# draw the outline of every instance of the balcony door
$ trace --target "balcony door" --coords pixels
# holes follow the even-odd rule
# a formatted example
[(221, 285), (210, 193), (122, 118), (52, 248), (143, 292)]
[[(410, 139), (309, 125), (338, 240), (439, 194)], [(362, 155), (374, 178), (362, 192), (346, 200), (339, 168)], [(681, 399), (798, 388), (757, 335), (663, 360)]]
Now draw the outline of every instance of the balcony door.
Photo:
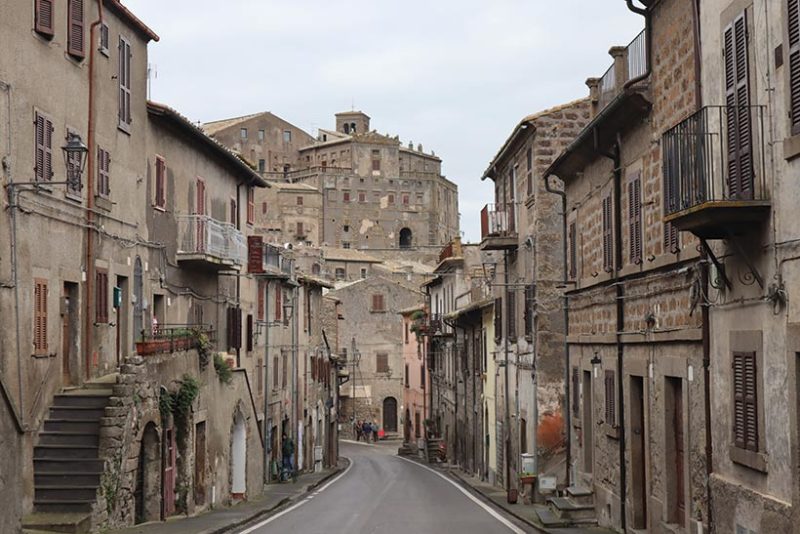
[(750, 200), (754, 199), (754, 183), (753, 136), (752, 132), (753, 122), (751, 114), (749, 86), (748, 30), (746, 11), (743, 11), (724, 31), (723, 37), (724, 49), (726, 110), (727, 118), (727, 186), (729, 199)]
[(205, 239), (206, 231), (204, 217), (203, 217), (206, 213), (205, 182), (199, 178), (197, 179), (196, 196), (196, 230), (197, 234), (196, 239), (196, 248), (197, 252), (204, 252), (206, 240)]

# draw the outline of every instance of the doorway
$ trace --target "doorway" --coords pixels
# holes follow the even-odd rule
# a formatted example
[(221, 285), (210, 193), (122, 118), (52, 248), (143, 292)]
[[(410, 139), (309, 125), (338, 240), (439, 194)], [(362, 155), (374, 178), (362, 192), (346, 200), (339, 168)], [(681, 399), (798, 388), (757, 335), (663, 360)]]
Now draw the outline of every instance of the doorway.
[(151, 422), (146, 426), (141, 438), (136, 489), (134, 494), (135, 506), (135, 524), (157, 521), (161, 518), (161, 486), (160, 481), (161, 459), (159, 437), (155, 424)]
[(682, 379), (678, 377), (666, 377), (665, 382), (665, 425), (668, 430), (666, 436), (667, 505), (668, 515), (668, 522), (683, 527), (685, 523), (685, 487), (684, 466), (685, 462), (684, 435), (683, 394)]
[(633, 529), (647, 529), (647, 491), (645, 449), (646, 440), (644, 379), (639, 376), (630, 376), (631, 412), (631, 438), (632, 489), (631, 493), (633, 501)]
[(62, 359), (62, 385), (65, 387), (71, 386), (74, 382), (73, 377), (73, 369), (77, 368), (76, 362), (74, 361), (78, 353), (77, 349), (78, 333), (78, 315), (77, 311), (78, 301), (78, 283), (64, 282), (63, 287), (61, 306), (62, 330), (62, 345), (61, 349)]
[(245, 420), (241, 413), (237, 412), (234, 418), (234, 423), (231, 448), (231, 493), (233, 498), (240, 499), (244, 499), (246, 492), (246, 458), (247, 452)]
[(128, 278), (124, 276), (117, 276), (116, 281), (116, 286), (120, 292), (120, 303), (115, 302), (115, 310), (117, 314), (116, 339), (116, 355), (118, 367), (124, 361), (128, 354), (128, 347), (130, 346), (128, 329), (129, 313), (128, 305), (129, 299), (129, 295)]
[(194, 490), (194, 499), (196, 507), (202, 507), (206, 501), (206, 421), (196, 423), (195, 428), (195, 455)]
[(584, 473), (591, 475), (593, 471), (593, 428), (594, 424), (592, 411), (593, 399), (592, 376), (591, 371), (583, 371), (582, 396), (582, 423), (581, 427), (583, 435), (582, 444), (583, 448)]
[(397, 432), (397, 400), (392, 397), (386, 397), (383, 402), (383, 427), (385, 432)]
[(163, 456), (164, 460), (163, 479), (163, 520), (175, 514), (176, 509), (175, 502), (175, 492), (177, 468), (176, 463), (177, 450), (176, 443), (176, 438), (174, 428), (164, 429), (164, 437)]

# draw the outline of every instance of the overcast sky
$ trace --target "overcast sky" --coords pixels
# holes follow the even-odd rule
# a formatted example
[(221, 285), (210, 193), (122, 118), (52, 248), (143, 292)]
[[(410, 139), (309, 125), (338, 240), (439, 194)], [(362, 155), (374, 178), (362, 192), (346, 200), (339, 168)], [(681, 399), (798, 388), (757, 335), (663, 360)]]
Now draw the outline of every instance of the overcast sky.
[(601, 75), (611, 63), (608, 47), (627, 44), (643, 27), (642, 18), (628, 11), (623, 0), (370, 0), (124, 0), (126, 5), (161, 36), (161, 42), (150, 44), (149, 55), (153, 68), (152, 99), (174, 106), (192, 120), (204, 122), (268, 110), (315, 135), (317, 128), (334, 128), (334, 113), (356, 107), (372, 117), (372, 128), (419, 144), (443, 158), (443, 173), (460, 186), (461, 228), (469, 242), (480, 240), (479, 210), (494, 197), (490, 182), (480, 182), (482, 172), (520, 119), (530, 113), (587, 95), (585, 78)]

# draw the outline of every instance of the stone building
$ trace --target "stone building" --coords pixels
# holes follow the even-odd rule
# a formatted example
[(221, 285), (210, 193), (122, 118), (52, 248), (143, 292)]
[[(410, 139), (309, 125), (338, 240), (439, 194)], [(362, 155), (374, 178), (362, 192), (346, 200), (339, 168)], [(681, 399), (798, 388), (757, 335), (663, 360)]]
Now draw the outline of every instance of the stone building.
[[(207, 133), (245, 157), (271, 182), (301, 183), (315, 188), (322, 197), (321, 212), (305, 207), (303, 216), (317, 214), (317, 222), (301, 221), (293, 214), (291, 222), (269, 226), (265, 229), (273, 242), (296, 242), (297, 221), (316, 229), (318, 234), (302, 236), (313, 245), (358, 249), (405, 249), (430, 246), (439, 247), (459, 234), (457, 186), (441, 174), (441, 159), (423, 151), (422, 146), (402, 145), (398, 138), (380, 134), (370, 129), (370, 116), (356, 111), (336, 114), (336, 131), (320, 129), (316, 139), (269, 113), (265, 113), (209, 123), (204, 126)], [(267, 197), (276, 195), (271, 191), (259, 196), (255, 201), (267, 214), (266, 219), (276, 221), (288, 210), (296, 208), (292, 195), (278, 196), (276, 206)]]
[(378, 276), (372, 276), (334, 289), (327, 295), (340, 301), (338, 312), (341, 316), (338, 335), (340, 351), (345, 369), (349, 369), (349, 381), (340, 388), (342, 416), (348, 423), (353, 420), (374, 420), (386, 434), (397, 435), (402, 431), (400, 410), (403, 397), (404, 381), (404, 326), (400, 311), (423, 303), (423, 294), (402, 283)]
[(426, 438), (425, 422), (428, 408), (427, 391), (430, 379), (426, 363), (427, 359), (426, 346), (420, 327), (424, 322), (426, 315), (424, 304), (419, 304), (399, 311), (403, 319), (403, 338), (404, 386), (402, 408), (403, 443), (410, 445), (416, 450), (418, 441)]
[[(669, 130), (697, 111), (696, 16), (692, 2), (665, 0), (640, 9), (628, 4), (646, 19), (646, 29), (627, 46), (610, 48), (613, 64), (601, 78), (588, 79), (592, 103), (592, 120), (542, 175), (541, 184), (559, 194), (543, 193), (553, 200), (565, 193), (566, 295), (568, 368), (566, 418), (569, 435), (570, 498), (555, 507), (567, 507), (592, 495), (598, 524), (622, 530), (696, 532), (708, 530), (708, 503), (707, 362), (703, 352), (703, 270), (695, 238), (679, 233), (668, 221), (670, 188), (664, 176), (675, 162)], [(677, 143), (695, 143), (684, 136)]]
[[(715, 532), (800, 532), (800, 481), (798, 477), (800, 434), (798, 383), (800, 379), (798, 307), (793, 298), (800, 293), (797, 246), (800, 229), (797, 218), (798, 194), (796, 185), (800, 139), (800, 62), (798, 58), (800, 7), (796, 1), (779, 2), (714, 0), (702, 3), (700, 10), (701, 70), (699, 109), (666, 133), (663, 141), (672, 143), (665, 159), (664, 177), (669, 194), (664, 215), (680, 232), (680, 240), (702, 243), (710, 272), (703, 294), (708, 311), (710, 379), (709, 407), (711, 436), (710, 515)], [(696, 143), (677, 142), (687, 132), (696, 132)], [(714, 165), (698, 166), (703, 161), (715, 161)]]
[(322, 197), (319, 191), (311, 185), (300, 183), (270, 182), (271, 187), (257, 195), (254, 232), (265, 237), (266, 242), (283, 245), (319, 247), (320, 242), (320, 223), (323, 211)]
[(497, 391), (504, 399), (496, 405), (496, 429), (502, 429), (495, 455), (497, 482), (508, 488), (516, 488), (523, 454), (532, 454), (539, 460), (538, 473), (550, 474), (550, 463), (558, 463), (559, 451), (564, 448), (560, 436), (555, 436), (540, 448), (537, 439), (544, 429), (563, 418), (565, 360), (564, 355), (564, 319), (560, 297), (563, 278), (561, 199), (548, 193), (541, 178), (558, 153), (574, 139), (589, 120), (590, 106), (588, 100), (580, 100), (540, 112), (523, 118), (499, 150), (483, 175), (494, 182), (495, 203), (486, 206), (481, 214), (482, 250), (494, 252), (496, 260), (490, 272), (495, 305), (494, 342), (496, 363), (501, 366), (497, 381)]

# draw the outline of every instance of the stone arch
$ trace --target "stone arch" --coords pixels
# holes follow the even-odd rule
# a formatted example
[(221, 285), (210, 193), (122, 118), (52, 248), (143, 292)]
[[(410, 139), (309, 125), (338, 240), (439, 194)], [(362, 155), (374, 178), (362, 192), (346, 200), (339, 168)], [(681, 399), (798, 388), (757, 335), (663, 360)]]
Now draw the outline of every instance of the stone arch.
[(386, 397), (383, 401), (383, 428), (385, 432), (397, 432), (398, 428), (397, 424), (398, 406), (396, 398), (392, 397)]
[(136, 488), (134, 493), (135, 507), (135, 524), (161, 520), (161, 438), (155, 423), (151, 420), (145, 426), (140, 439), (139, 455), (137, 471)]
[(231, 475), (231, 494), (233, 498), (244, 498), (246, 493), (247, 449), (247, 435), (246, 420), (241, 410), (238, 407), (234, 414), (231, 437), (230, 467)]
[(411, 229), (405, 227), (400, 230), (399, 237), (399, 248), (411, 248), (413, 241), (413, 234)]

